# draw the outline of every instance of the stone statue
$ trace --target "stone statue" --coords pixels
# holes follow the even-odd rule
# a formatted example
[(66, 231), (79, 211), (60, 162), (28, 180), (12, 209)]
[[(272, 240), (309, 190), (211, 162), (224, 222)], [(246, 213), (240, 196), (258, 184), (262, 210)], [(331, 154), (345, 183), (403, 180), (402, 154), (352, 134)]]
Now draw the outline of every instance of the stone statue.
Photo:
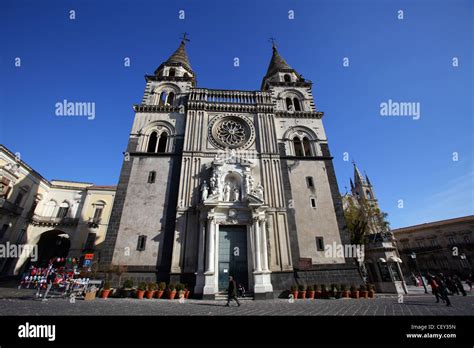
[(251, 190), (250, 186), (250, 182), (249, 175), (245, 175), (245, 193), (248, 194), (249, 194)]
[(213, 175), (210, 180), (210, 185), (211, 189), (214, 189), (216, 184), (216, 179)]
[(204, 202), (208, 197), (208, 187), (206, 181), (204, 180), (202, 185), (201, 186), (202, 198), (202, 202)]
[(224, 196), (223, 200), (226, 202), (229, 202), (230, 200), (230, 191), (231, 189), (229, 184), (227, 182), (224, 186)]
[(259, 184), (256, 189), (255, 192), (257, 197), (263, 200), (263, 194), (264, 190), (262, 185), (260, 184)]
[(240, 201), (240, 192), (238, 188), (236, 187), (234, 187), (233, 194), (234, 194), (233, 199), (234, 202), (236, 202)]

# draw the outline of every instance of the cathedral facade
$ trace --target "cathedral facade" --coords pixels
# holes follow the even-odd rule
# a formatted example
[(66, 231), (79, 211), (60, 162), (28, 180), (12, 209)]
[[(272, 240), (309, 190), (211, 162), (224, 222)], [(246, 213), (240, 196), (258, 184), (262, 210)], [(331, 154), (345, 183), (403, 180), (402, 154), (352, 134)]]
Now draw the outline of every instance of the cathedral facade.
[(134, 106), (135, 116), (122, 168), (109, 226), (100, 261), (104, 267), (123, 266), (129, 278), (185, 283), (192, 288), (197, 297), (212, 298), (226, 289), (230, 274), (257, 298), (272, 298), (295, 284), (335, 283), (360, 284), (361, 279), (352, 260), (325, 254), (325, 244), (349, 244), (339, 191), (322, 121), (323, 113), (316, 108), (312, 94), (312, 84), (286, 63), (274, 44), (270, 63), (259, 90), (252, 91), (207, 89), (196, 85), (196, 75), (191, 66), (183, 41), (171, 57), (159, 66), (153, 75), (146, 76), (146, 85), (142, 103)]

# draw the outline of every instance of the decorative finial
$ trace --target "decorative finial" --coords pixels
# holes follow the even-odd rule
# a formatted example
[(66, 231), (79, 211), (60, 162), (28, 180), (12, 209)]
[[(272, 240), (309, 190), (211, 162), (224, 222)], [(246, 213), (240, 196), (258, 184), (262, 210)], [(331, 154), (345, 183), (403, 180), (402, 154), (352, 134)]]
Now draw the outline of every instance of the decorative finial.
[(190, 41), (187, 37), (188, 33), (186, 32), (184, 32), (182, 37), (180, 37), (181, 41), (181, 43), (185, 44), (185, 42), (189, 42)]
[(269, 42), (273, 43), (272, 44), (272, 49), (276, 49), (276, 39), (272, 37), (270, 39), (269, 37)]

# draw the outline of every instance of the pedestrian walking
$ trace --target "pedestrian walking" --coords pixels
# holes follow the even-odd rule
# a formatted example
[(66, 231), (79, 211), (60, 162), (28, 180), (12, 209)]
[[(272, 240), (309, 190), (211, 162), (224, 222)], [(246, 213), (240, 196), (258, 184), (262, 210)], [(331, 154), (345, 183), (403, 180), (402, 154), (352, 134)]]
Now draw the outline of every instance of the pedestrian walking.
[(451, 303), (448, 296), (448, 291), (445, 282), (440, 278), (436, 278), (435, 280), (437, 281), (439, 293), (441, 297), (446, 303), (447, 306), (451, 306)]
[[(47, 300), (47, 296), (53, 285), (55, 281), (56, 277), (56, 273), (53, 267), (47, 273), (46, 278), (45, 276), (46, 290), (44, 294), (43, 301), (45, 301)], [(38, 290), (36, 294), (36, 297), (41, 297), (41, 293), (42, 283), (40, 283), (38, 287)]]
[(443, 302), (444, 304), (445, 300), (440, 296), (439, 289), (439, 287), (434, 277), (429, 277), (429, 283), (432, 289), (432, 292), (436, 299), (436, 303), (439, 303), (440, 298)]
[(453, 278), (453, 280), (458, 289), (462, 294), (463, 296), (467, 296), (466, 292), (460, 278), (456, 275)]
[(228, 295), (227, 303), (226, 306), (228, 307), (230, 306), (230, 302), (231, 300), (235, 300), (238, 306), (240, 307), (240, 303), (237, 298), (237, 288), (236, 283), (232, 276), (229, 276)]

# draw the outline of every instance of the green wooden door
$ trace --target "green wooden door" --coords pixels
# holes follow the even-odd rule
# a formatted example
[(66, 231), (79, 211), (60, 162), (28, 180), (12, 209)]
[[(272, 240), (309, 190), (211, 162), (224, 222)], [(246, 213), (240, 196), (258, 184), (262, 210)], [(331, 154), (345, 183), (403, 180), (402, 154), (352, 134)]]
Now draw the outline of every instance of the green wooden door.
[(219, 291), (225, 291), (228, 286), (228, 279), (231, 274), (238, 285), (240, 282), (248, 290), (248, 275), (247, 252), (247, 231), (246, 226), (235, 226), (219, 225), (219, 253), (218, 257), (219, 271), (218, 279)]

